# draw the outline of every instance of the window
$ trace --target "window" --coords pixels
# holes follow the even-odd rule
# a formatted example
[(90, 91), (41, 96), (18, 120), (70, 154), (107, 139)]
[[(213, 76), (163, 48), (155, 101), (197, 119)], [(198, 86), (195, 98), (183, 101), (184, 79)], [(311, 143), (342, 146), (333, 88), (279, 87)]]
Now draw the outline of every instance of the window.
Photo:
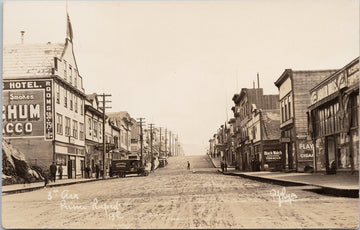
[(56, 125), (57, 129), (57, 133), (62, 135), (63, 133), (63, 117), (62, 115), (57, 113), (56, 115), (57, 127)]
[(351, 99), (351, 127), (358, 127), (359, 125), (359, 95), (353, 95), (355, 96), (351, 96), (350, 101)]
[(84, 124), (83, 123), (79, 123), (79, 138), (80, 140), (84, 140)]
[(64, 59), (63, 61), (64, 65), (64, 79), (67, 80), (67, 63)]
[(69, 95), (70, 93), (70, 110), (73, 110), (73, 95), (70, 91)]
[(77, 77), (78, 73), (76, 69), (74, 69), (74, 85), (77, 89)]
[(98, 132), (97, 128), (98, 129), (97, 123), (94, 119), (93, 123), (94, 137), (97, 137)]
[(90, 118), (88, 118), (88, 124), (89, 130), (88, 128), (89, 134), (89, 136), (92, 136), (92, 119)]
[(67, 101), (68, 93), (68, 92), (65, 88), (64, 101), (64, 107), (68, 108), (67, 107), (67, 105), (68, 99)]
[(73, 66), (69, 65), (69, 81), (72, 86), (72, 67)]
[(286, 122), (287, 120), (291, 119), (293, 115), (292, 114), (292, 108), (291, 95), (288, 95), (283, 98), (280, 104), (281, 106), (281, 116), (282, 122)]
[(83, 101), (84, 100), (80, 99), (80, 114), (83, 115), (84, 115), (84, 110)]
[(70, 136), (71, 132), (71, 119), (67, 117), (65, 117), (65, 136)]
[(60, 85), (58, 84), (56, 84), (56, 101), (59, 105), (60, 103)]
[(74, 120), (73, 121), (73, 137), (77, 139), (78, 137), (78, 122)]
[(74, 108), (76, 114), (78, 111), (78, 97), (75, 95), (74, 94), (75, 99), (74, 106), (75, 110)]

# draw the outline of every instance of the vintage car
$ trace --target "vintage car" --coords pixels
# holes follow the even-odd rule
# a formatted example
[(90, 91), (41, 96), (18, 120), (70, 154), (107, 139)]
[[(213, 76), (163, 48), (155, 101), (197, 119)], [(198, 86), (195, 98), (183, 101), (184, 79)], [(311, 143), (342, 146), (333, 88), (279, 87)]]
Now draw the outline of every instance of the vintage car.
[(141, 165), (141, 161), (136, 159), (137, 160), (131, 159), (124, 159), (120, 160), (112, 160), (112, 162), (110, 168), (110, 177), (114, 176), (125, 177), (129, 174), (136, 174), (144, 176), (148, 176), (149, 172), (145, 167)]
[(165, 167), (168, 163), (167, 158), (165, 157), (161, 157), (158, 159), (159, 163), (159, 167)]

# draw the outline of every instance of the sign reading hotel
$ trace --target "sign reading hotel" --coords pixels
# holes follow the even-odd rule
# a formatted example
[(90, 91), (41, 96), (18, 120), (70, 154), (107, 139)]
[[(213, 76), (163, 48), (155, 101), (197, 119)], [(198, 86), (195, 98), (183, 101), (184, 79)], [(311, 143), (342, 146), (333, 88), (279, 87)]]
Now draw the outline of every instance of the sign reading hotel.
[(52, 140), (54, 136), (52, 102), (52, 80), (3, 80), (3, 111), (2, 115), (3, 127), (2, 133), (4, 138), (27, 138), (44, 137), (45, 140)]

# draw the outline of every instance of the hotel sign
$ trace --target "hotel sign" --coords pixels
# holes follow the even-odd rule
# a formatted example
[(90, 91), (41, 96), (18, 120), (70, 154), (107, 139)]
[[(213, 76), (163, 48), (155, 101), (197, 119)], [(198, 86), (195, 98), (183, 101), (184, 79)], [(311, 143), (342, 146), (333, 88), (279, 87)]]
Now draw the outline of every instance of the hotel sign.
[(11, 80), (9, 81), (3, 80), (3, 110), (2, 114), (3, 128), (2, 133), (4, 138), (28, 138), (43, 137), (47, 140), (52, 140), (54, 136), (52, 93), (52, 87), (53, 83), (52, 80)]

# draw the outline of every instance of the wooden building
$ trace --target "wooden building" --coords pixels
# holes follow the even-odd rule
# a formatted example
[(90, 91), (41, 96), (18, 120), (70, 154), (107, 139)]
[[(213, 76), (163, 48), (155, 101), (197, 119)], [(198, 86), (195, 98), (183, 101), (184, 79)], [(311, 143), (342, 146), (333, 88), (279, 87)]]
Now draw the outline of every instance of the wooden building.
[(239, 94), (235, 94), (232, 99), (236, 105), (232, 107), (232, 110), (235, 118), (234, 129), (235, 140), (234, 138), (234, 147), (236, 152), (235, 156), (237, 164), (236, 167), (243, 171), (251, 171), (251, 161), (257, 156), (251, 153), (251, 147), (252, 145), (249, 136), (248, 129), (249, 131), (248, 123), (251, 119), (251, 109), (252, 105), (256, 105), (256, 108), (261, 109), (279, 109), (278, 95), (264, 95), (262, 88), (242, 88)]
[(359, 171), (359, 58), (356, 58), (344, 67), (326, 78), (315, 86), (310, 89), (311, 98), (309, 110), (309, 130), (315, 147), (314, 164), (316, 171), (325, 171), (328, 173), (335, 173), (339, 171)]
[(280, 111), (281, 122), (280, 122), (282, 150), (282, 168), (286, 170), (300, 171), (313, 166), (313, 158), (311, 149), (310, 148), (310, 155), (308, 147), (312, 144), (310, 140), (308, 140), (307, 113), (307, 109), (310, 103), (310, 97), (309, 90), (317, 83), (334, 73), (336, 70), (297, 71), (290, 69), (286, 69), (274, 84), (278, 87), (279, 91)]

